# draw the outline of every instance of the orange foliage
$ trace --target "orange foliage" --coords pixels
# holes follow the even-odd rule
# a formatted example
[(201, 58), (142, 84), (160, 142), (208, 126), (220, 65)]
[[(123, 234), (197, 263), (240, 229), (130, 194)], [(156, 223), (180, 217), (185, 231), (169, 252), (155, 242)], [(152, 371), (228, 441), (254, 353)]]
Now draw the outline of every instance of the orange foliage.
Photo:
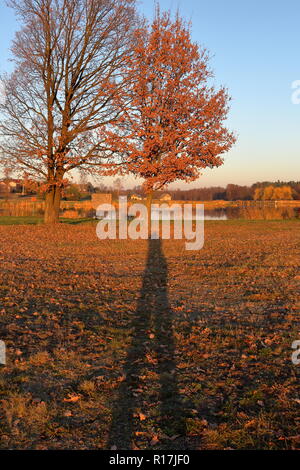
[[(160, 14), (158, 8), (155, 19), (151, 27), (146, 25), (135, 32), (134, 50), (128, 64), (128, 72), (134, 79), (127, 93), (120, 98), (131, 105), (118, 121), (117, 125), (105, 131), (107, 142), (122, 157), (126, 170), (145, 179), (144, 187), (148, 191), (159, 188), (176, 180), (193, 181), (200, 175), (201, 168), (218, 166), (224, 163), (220, 155), (229, 150), (235, 141), (235, 136), (225, 128), (223, 123), (227, 116), (229, 97), (225, 89), (216, 90), (207, 83), (212, 74), (208, 67), (208, 53), (191, 42), (190, 30), (179, 16), (172, 22), (169, 13)], [(108, 167), (109, 173), (114, 170)]]

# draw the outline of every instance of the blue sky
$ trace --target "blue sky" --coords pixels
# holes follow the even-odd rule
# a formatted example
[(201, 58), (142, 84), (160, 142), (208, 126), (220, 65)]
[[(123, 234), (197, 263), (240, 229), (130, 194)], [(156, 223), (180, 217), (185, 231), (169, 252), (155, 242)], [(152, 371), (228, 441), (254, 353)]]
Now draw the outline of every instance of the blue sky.
[[(225, 185), (229, 183), (248, 184), (265, 180), (300, 180), (300, 105), (293, 104), (291, 99), (292, 91), (291, 86), (293, 81), (300, 80), (300, 0), (238, 0), (160, 0), (161, 10), (170, 9), (174, 12), (179, 9), (181, 15), (192, 22), (192, 34), (193, 40), (206, 47), (212, 55), (211, 66), (215, 73), (215, 84), (227, 86), (233, 99), (228, 124), (231, 129), (236, 131), (238, 138), (236, 145), (225, 157), (225, 164), (217, 169), (205, 170), (202, 177), (189, 187), (217, 185)], [(18, 26), (11, 11), (1, 2), (0, 11), (1, 24), (0, 33), (1, 52), (0, 57), (0, 72), (10, 69), (12, 65), (8, 63), (10, 42)], [(153, 16), (154, 4), (153, 0), (143, 0), (139, 2), (139, 10), (149, 19)], [(133, 181), (131, 177), (127, 182), (131, 185)], [(172, 187), (183, 186), (179, 182)]]

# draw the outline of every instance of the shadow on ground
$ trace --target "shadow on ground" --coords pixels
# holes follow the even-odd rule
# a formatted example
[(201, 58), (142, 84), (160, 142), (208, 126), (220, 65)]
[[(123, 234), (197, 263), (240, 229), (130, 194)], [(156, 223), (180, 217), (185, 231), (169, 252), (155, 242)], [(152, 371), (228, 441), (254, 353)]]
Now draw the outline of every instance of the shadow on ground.
[[(158, 408), (156, 412), (157, 419), (153, 421), (153, 432), (159, 429), (159, 434), (163, 436), (168, 434), (185, 436), (185, 422), (184, 409), (179, 392), (177, 383), (174, 356), (175, 348), (172, 325), (172, 312), (169, 305), (167, 284), (168, 270), (166, 260), (163, 254), (160, 240), (149, 240), (148, 256), (138, 303), (132, 322), (132, 340), (124, 368), (125, 379), (119, 387), (117, 399), (113, 406), (113, 415), (107, 448), (115, 446), (119, 449), (131, 449), (136, 435), (142, 427), (139, 411), (149, 415), (152, 408)], [(142, 378), (151, 375), (157, 376), (157, 393), (153, 393), (151, 402), (151, 394), (146, 390), (144, 395)], [(167, 448), (173, 447), (170, 440)], [(144, 399), (147, 394), (147, 403)], [(176, 445), (178, 449), (178, 440)]]

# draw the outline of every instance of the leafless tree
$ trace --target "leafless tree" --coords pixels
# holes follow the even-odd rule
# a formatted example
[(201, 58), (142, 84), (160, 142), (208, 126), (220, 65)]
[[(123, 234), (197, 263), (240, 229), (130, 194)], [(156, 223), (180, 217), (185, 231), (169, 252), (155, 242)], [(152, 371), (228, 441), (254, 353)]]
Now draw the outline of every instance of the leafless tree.
[(98, 171), (111, 155), (100, 129), (113, 122), (122, 112), (120, 97), (127, 85), (128, 77), (125, 72), (127, 59), (131, 52), (132, 31), (137, 21), (135, 0), (9, 0), (8, 4), (14, 9), (21, 21), (22, 27), (16, 34), (12, 47), (15, 66), (13, 73), (3, 77), (6, 90), (6, 102), (0, 106), (0, 147), (2, 164), (11, 166), (18, 172), (26, 172), (29, 177), (42, 179), (45, 183), (46, 199), (45, 223), (54, 223), (58, 221), (62, 186), (67, 172), (77, 169)]

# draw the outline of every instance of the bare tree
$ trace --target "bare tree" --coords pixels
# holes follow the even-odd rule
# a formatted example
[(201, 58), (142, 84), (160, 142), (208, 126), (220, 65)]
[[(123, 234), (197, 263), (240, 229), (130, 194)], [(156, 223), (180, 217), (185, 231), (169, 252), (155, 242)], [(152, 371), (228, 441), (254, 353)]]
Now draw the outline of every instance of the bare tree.
[(65, 174), (74, 169), (97, 171), (110, 155), (110, 151), (101, 135), (101, 127), (111, 123), (121, 114), (120, 97), (127, 84), (126, 63), (131, 51), (132, 31), (136, 22), (135, 0), (9, 0), (8, 4), (15, 10), (22, 23), (22, 29), (16, 33), (12, 48), (15, 64), (14, 72), (9, 76), (3, 77), (6, 90), (6, 103), (1, 105), (0, 142), (2, 164), (12, 166), (18, 173), (26, 171), (29, 177), (42, 179), (45, 183), (46, 198), (45, 223), (58, 222), (61, 193)]

